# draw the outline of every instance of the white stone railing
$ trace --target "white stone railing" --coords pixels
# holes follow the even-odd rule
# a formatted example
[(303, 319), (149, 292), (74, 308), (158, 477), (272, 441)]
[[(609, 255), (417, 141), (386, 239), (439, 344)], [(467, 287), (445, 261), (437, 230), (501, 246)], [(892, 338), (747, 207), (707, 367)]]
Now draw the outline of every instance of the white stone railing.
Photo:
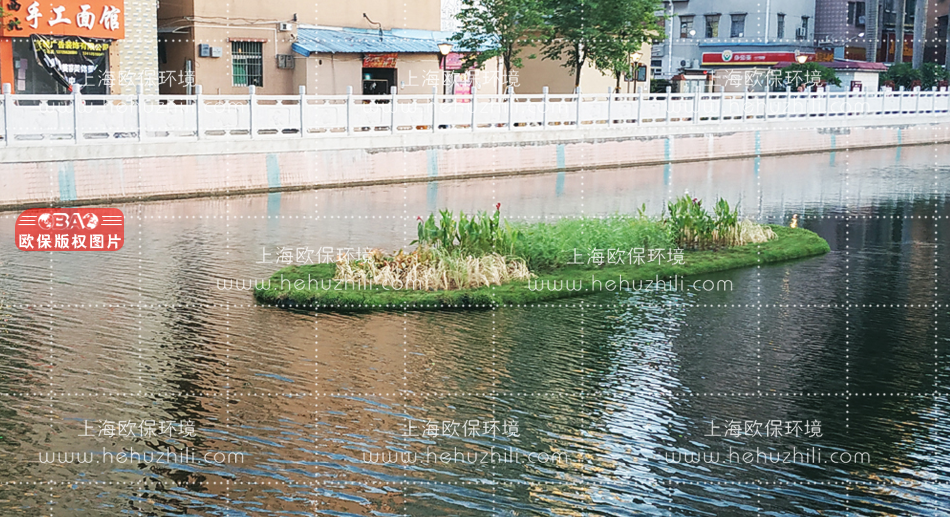
[(939, 116), (950, 112), (950, 94), (946, 91), (714, 93), (675, 93), (535, 95), (402, 95), (370, 96), (354, 95), (312, 96), (301, 93), (296, 96), (256, 95), (252, 86), (248, 96), (202, 94), (199, 86), (197, 95), (45, 95), (9, 94), (9, 85), (4, 85), (2, 99), (2, 137), (4, 146), (34, 146), (139, 141), (314, 138), (351, 135), (379, 135), (430, 132), (546, 130), (702, 124), (710, 125), (855, 117), (884, 118), (901, 115)]

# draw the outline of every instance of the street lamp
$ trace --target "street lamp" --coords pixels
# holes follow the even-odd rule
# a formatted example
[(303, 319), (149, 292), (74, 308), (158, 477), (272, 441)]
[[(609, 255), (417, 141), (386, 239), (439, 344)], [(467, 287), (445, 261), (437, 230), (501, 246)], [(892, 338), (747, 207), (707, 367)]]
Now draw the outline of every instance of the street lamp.
[(437, 45), (441, 55), (440, 62), (440, 68), (442, 69), (443, 79), (443, 95), (445, 95), (447, 86), (445, 64), (446, 57), (451, 51), (454, 46), (450, 43), (441, 43)]
[(804, 64), (807, 60), (807, 55), (801, 53), (800, 50), (796, 50), (795, 53), (795, 60), (800, 64)]
[[(630, 54), (630, 69), (632, 74), (634, 86), (634, 94), (638, 93), (637, 92), (637, 74), (639, 67), (639, 61), (643, 54), (638, 51)], [(629, 82), (628, 84), (628, 94), (629, 92)]]

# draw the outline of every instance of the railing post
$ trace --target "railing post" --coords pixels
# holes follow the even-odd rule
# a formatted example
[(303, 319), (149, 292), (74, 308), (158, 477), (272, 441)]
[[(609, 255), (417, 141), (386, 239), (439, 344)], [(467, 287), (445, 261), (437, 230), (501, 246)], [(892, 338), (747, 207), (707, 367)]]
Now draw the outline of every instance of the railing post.
[(862, 92), (864, 101), (864, 105), (862, 109), (862, 115), (866, 116), (868, 111), (869, 105), (868, 97), (869, 99), (868, 90), (864, 87), (862, 85)]
[(352, 133), (351, 115), (352, 103), (352, 94), (353, 90), (352, 86), (347, 86), (346, 95), (345, 117), (346, 129), (346, 133), (350, 136)]
[(471, 131), (476, 131), (477, 123), (476, 117), (477, 111), (476, 105), (477, 99), (476, 95), (477, 89), (473, 83), (471, 90), (471, 101), (470, 99), (471, 107)]
[(748, 93), (749, 93), (747, 88), (743, 88), (742, 116), (743, 121), (745, 121), (748, 115), (747, 116)]
[(828, 89), (828, 88), (826, 84), (824, 94), (825, 92), (825, 117), (829, 117), (831, 116), (830, 109), (830, 93), (831, 93)]
[(396, 131), (396, 115), (397, 93), (398, 89), (397, 86), (390, 86), (390, 102), (391, 110), (390, 133), (395, 135)]
[(73, 128), (74, 144), (79, 144), (83, 136), (80, 130), (79, 115), (79, 106), (82, 101), (81, 96), (81, 87), (74, 83), (72, 92), (73, 94), (72, 98), (73, 110)]
[(918, 86), (914, 88), (915, 100), (915, 114), (919, 114), (919, 108), (921, 92), (921, 88)]
[(671, 116), (671, 86), (666, 86), (666, 108), (665, 123), (668, 125), (670, 122)]
[(769, 115), (769, 95), (770, 93), (767, 87), (764, 93), (765, 97), (764, 98), (764, 121), (768, 123)]
[(256, 138), (255, 116), (256, 94), (256, 86), (250, 84), (249, 89), (248, 103), (249, 119), (249, 126), (250, 138), (252, 139)]
[(195, 88), (196, 126), (196, 136), (198, 140), (202, 140), (201, 110), (201, 107), (203, 102), (203, 98), (202, 91), (203, 93), (202, 85), (198, 84)]
[(509, 85), (507, 90), (508, 98), (508, 113), (507, 130), (513, 130), (513, 122), (514, 100), (514, 93), (513, 86)]
[(718, 120), (719, 123), (723, 122), (724, 103), (724, 86), (720, 86), (720, 98)]
[(542, 111), (543, 109), (542, 118), (542, 130), (546, 130), (548, 127), (548, 120), (549, 98), (548, 100), (549, 92), (549, 88), (545, 85), (542, 90), (543, 95), (542, 104)]
[(898, 115), (902, 115), (903, 113), (903, 100), (904, 96), (905, 88), (904, 86), (900, 86), (899, 89), (899, 94), (898, 99), (899, 97)]
[(4, 145), (9, 146), (11, 141), (10, 122), (10, 107), (12, 100), (11, 92), (13, 86), (9, 83), (4, 83), (2, 86), (3, 102), (4, 126)]
[(610, 127), (612, 126), (612, 104), (614, 93), (612, 88), (608, 88), (608, 99), (607, 122), (607, 126)]
[(642, 113), (643, 95), (643, 91), (641, 88), (638, 92), (637, 105), (637, 126), (642, 126)]
[(145, 128), (144, 127), (144, 87), (139, 83), (136, 87), (136, 99), (137, 121), (137, 133), (138, 141), (142, 142), (144, 139)]
[(575, 125), (575, 129), (579, 129), (581, 124), (581, 88), (578, 86), (575, 90), (576, 99), (575, 100), (576, 104)]
[(699, 92), (694, 92), (693, 103), (692, 124), (698, 124), (700, 116), (699, 112), (701, 100), (700, 95), (702, 94)]
[(306, 98), (306, 85), (299, 85), (298, 88), (299, 100), (298, 98), (299, 111), (300, 133), (301, 138), (305, 137), (307, 129), (305, 116)]
[(438, 101), (437, 94), (437, 88), (433, 86), (432, 89), (432, 132), (436, 132), (436, 123), (437, 119), (436, 110), (436, 106)]
[(791, 87), (786, 85), (786, 103), (785, 118), (789, 120), (791, 113)]

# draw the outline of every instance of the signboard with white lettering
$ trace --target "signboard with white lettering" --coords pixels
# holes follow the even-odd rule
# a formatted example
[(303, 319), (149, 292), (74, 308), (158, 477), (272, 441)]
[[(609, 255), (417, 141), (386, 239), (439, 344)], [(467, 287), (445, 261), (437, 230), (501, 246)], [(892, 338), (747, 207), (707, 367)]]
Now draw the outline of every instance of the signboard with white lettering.
[(84, 37), (88, 38), (123, 39), (125, 35), (124, 0), (57, 0), (40, 2), (39, 0), (9, 0), (4, 3), (4, 14), (0, 28), (0, 37), (26, 38), (34, 34)]

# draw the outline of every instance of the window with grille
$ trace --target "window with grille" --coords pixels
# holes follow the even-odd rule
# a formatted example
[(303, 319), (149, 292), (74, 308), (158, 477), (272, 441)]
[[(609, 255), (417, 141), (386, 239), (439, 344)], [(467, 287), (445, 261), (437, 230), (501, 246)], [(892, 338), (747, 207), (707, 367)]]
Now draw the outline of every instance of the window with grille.
[(744, 27), (746, 15), (744, 14), (732, 14), (731, 17), (730, 38), (740, 38), (744, 37)]
[(785, 39), (785, 15), (780, 13), (777, 16), (777, 39)]
[(231, 45), (232, 68), (233, 86), (252, 86), (263, 87), (263, 42), (233, 41)]
[(693, 34), (695, 34), (693, 27), (694, 20), (693, 16), (680, 16), (680, 37), (685, 39), (692, 37)]

